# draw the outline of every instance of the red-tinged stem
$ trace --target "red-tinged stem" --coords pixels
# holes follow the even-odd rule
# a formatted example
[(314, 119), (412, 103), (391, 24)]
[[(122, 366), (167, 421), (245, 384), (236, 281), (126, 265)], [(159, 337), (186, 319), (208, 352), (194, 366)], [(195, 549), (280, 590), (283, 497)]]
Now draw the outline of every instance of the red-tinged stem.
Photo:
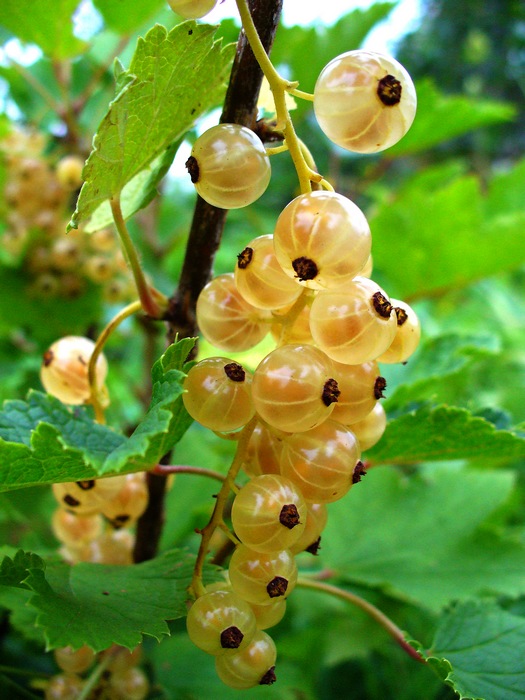
[(188, 465), (171, 465), (157, 464), (154, 468), (150, 470), (151, 473), (159, 475), (184, 474), (189, 474), (207, 477), (222, 482), (226, 481), (226, 475), (221, 474), (221, 473), (207, 468)]
[[(306, 578), (298, 578), (297, 585), (303, 588), (307, 588), (330, 594), (354, 605), (361, 609), (382, 626), (385, 630), (409, 656), (421, 663), (426, 663), (425, 659), (406, 641), (403, 631), (389, 618), (375, 606), (364, 599), (357, 595), (321, 580)], [(320, 577), (324, 578), (322, 571)]]

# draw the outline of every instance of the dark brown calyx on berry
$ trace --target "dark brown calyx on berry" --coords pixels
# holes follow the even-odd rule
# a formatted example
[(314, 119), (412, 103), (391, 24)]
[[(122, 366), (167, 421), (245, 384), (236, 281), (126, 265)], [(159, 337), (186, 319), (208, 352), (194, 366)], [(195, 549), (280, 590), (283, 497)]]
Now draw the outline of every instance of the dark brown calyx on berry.
[(272, 666), (263, 676), (259, 682), (260, 685), (269, 685), (273, 684), (277, 680), (275, 672), (275, 666)]
[(225, 649), (237, 649), (243, 641), (244, 635), (236, 626), (230, 626), (221, 632), (220, 639), (221, 647)]
[(237, 255), (238, 265), (239, 269), (246, 269), (250, 263), (252, 259), (253, 255), (253, 249), (247, 246), (241, 253)]
[(394, 307), (394, 310), (396, 314), (397, 320), (397, 326), (401, 326), (406, 322), (408, 318), (408, 314), (407, 313), (403, 308), (399, 307)]
[(313, 280), (318, 274), (319, 270), (315, 262), (307, 257), (299, 257), (292, 261), (292, 267), (299, 281), (306, 281)]
[(69, 494), (66, 494), (62, 499), (64, 503), (71, 507), (77, 507), (80, 505), (80, 501), (79, 501)]
[(126, 514), (120, 514), (122, 515), (118, 515), (114, 518), (109, 520), (110, 523), (114, 529), (119, 529), (123, 527), (130, 519), (130, 516)]
[(366, 476), (366, 471), (364, 465), (362, 461), (358, 461), (355, 466), (353, 473), (352, 480), (352, 484), (355, 484), (361, 481), (362, 477)]
[(279, 517), (279, 522), (288, 529), (292, 529), (300, 523), (300, 518), (299, 513), (295, 504), (285, 504), (282, 508)]
[(323, 402), (328, 408), (332, 403), (337, 402), (339, 397), (341, 393), (338, 387), (336, 380), (330, 377), (326, 382), (323, 388), (322, 397), (321, 397)]
[(76, 483), (80, 489), (85, 490), (85, 491), (93, 489), (95, 487), (96, 481), (94, 480), (84, 480), (80, 481), (77, 481)]
[(321, 537), (320, 535), (317, 539), (304, 550), (305, 551), (313, 555), (317, 555), (320, 548)]
[(377, 93), (380, 100), (386, 106), (393, 106), (399, 103), (401, 99), (402, 87), (400, 81), (390, 74), (388, 74), (378, 81)]
[(50, 350), (48, 350), (44, 353), (43, 358), (43, 363), (44, 367), (48, 367), (52, 362), (54, 358), (54, 353)]
[(245, 371), (241, 365), (237, 363), (233, 362), (225, 365), (224, 368), (225, 373), (229, 379), (235, 382), (244, 382), (245, 378)]
[(190, 156), (187, 160), (185, 164), (193, 184), (197, 183), (199, 181), (200, 171), (199, 167), (198, 162), (194, 156)]
[(380, 292), (376, 292), (372, 298), (372, 303), (375, 310), (380, 317), (385, 318), (390, 318), (393, 307), (389, 300)]
[(385, 397), (383, 392), (387, 385), (386, 379), (382, 376), (378, 376), (375, 381), (374, 388), (374, 396), (376, 400), (378, 400)]
[(277, 576), (270, 581), (266, 587), (266, 589), (270, 598), (274, 598), (279, 597), (285, 595), (288, 585), (288, 580), (283, 577)]

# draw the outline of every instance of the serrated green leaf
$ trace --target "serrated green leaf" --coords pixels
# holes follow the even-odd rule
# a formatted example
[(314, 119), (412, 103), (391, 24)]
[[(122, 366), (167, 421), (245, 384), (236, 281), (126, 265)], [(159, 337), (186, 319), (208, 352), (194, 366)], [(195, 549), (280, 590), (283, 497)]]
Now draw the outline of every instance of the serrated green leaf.
[(83, 407), (68, 407), (53, 397), (32, 391), (26, 401), (7, 401), (0, 415), (0, 492), (33, 485), (94, 478), (98, 476), (149, 469), (178, 442), (192, 421), (185, 409), (181, 398), (182, 390), (183, 368), (187, 357), (194, 345), (196, 339), (184, 339), (169, 347), (152, 369), (153, 391), (149, 409), (129, 439), (106, 426), (95, 423), (88, 410)]
[(198, 117), (220, 101), (235, 47), (221, 47), (221, 43), (213, 40), (215, 29), (208, 25), (186, 22), (169, 31), (158, 24), (140, 39), (126, 75), (130, 80), (118, 93), (94, 138), (93, 150), (86, 164), (83, 175), (85, 181), (70, 226), (77, 227), (80, 222), (90, 217), (103, 202), (120, 194), (127, 183), (148, 166), (187, 131)]
[[(492, 186), (489, 182), (487, 195), (482, 195), (480, 181), (472, 175), (463, 175), (430, 188), (416, 177), (407, 182), (392, 198), (379, 205), (369, 220), (374, 237), (374, 259), (378, 268), (387, 271), (390, 293), (397, 298), (408, 299), (422, 298), (452, 289), (460, 289), (473, 282), (506, 270), (517, 269), (525, 260), (525, 239), (521, 234), (525, 225), (525, 213), (522, 208), (506, 209), (504, 199), (499, 196), (491, 198)], [(525, 170), (520, 162), (507, 174), (515, 186), (519, 181), (524, 187)], [(391, 265), (394, 247), (399, 264)], [(498, 192), (502, 189), (497, 180), (496, 188)], [(494, 206), (495, 202), (501, 203), (501, 209)], [(480, 319), (484, 311), (480, 307)]]
[[(474, 98), (463, 95), (445, 95), (438, 90), (431, 80), (427, 79), (417, 83), (416, 87), (418, 102), (416, 118), (405, 136), (387, 152), (388, 157), (404, 156), (420, 152), (451, 139), (484, 126), (511, 121), (516, 117), (516, 109), (514, 105), (487, 99)], [(405, 66), (409, 71), (411, 66)]]
[(34, 554), (19, 552), (13, 561), (8, 558), (3, 559), (1, 572), (5, 566), (7, 573), (6, 586), (23, 586), (33, 592), (28, 604), (38, 612), (37, 624), (43, 631), (49, 649), (71, 645), (77, 648), (86, 644), (97, 652), (107, 648), (114, 643), (133, 649), (141, 642), (143, 634), (159, 639), (170, 634), (166, 621), (187, 615), (187, 590), (193, 574), (194, 557), (186, 552), (172, 550), (153, 560), (132, 566), (122, 566), (81, 563), (74, 566), (61, 562), (45, 562)]
[(6, 28), (23, 41), (38, 45), (47, 56), (58, 60), (71, 57), (84, 51), (87, 45), (73, 34), (73, 26), (72, 15), (80, 0), (55, 0), (51, 3), (47, 0), (3, 0), (0, 18), (0, 25)]
[(163, 5), (163, 0), (135, 0), (131, 3), (121, 0), (94, 0), (95, 7), (99, 10), (103, 17), (105, 24), (119, 34), (126, 34), (139, 27), (154, 15)]
[[(0, 586), (6, 586), (27, 589), (31, 589), (25, 582), (29, 570), (36, 569), (44, 570), (45, 566), (43, 561), (38, 555), (31, 553), (27, 553), (20, 550), (14, 554), (13, 558), (7, 555), (5, 555), (0, 564)], [(3, 552), (7, 548), (2, 548)]]
[(357, 484), (346, 498), (331, 505), (328, 524), (323, 534), (321, 555), (323, 566), (334, 570), (347, 581), (380, 588), (390, 595), (397, 596), (434, 611), (453, 600), (463, 600), (474, 595), (500, 593), (515, 596), (522, 593), (525, 564), (525, 546), (520, 542), (505, 538), (488, 527), (487, 521), (494, 512), (507, 502), (513, 490), (514, 477), (511, 473), (474, 471), (441, 465), (431, 465), (407, 477), (389, 469), (371, 469), (361, 484)]
[(428, 661), (448, 684), (456, 691), (462, 700), (521, 700), (525, 694), (525, 674), (523, 660), (523, 650), (525, 646), (525, 620), (499, 608), (493, 601), (469, 601), (454, 606), (444, 614), (437, 629)]
[(446, 461), (462, 459), (478, 459), (502, 461), (525, 456), (525, 440), (511, 431), (497, 430), (493, 424), (480, 417), (473, 416), (468, 410), (444, 405), (435, 407), (425, 405), (396, 418), (389, 423), (381, 440), (365, 454), (372, 464), (410, 464), (427, 461)]

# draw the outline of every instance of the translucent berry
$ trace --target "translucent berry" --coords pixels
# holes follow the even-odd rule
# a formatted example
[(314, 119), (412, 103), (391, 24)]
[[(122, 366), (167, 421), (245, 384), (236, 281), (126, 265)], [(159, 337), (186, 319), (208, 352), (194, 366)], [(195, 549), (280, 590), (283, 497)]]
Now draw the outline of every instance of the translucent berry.
[(78, 189), (82, 183), (82, 172), (84, 165), (84, 159), (75, 155), (69, 155), (64, 157), (57, 163), (55, 173), (60, 184), (67, 189), (72, 190)]
[(284, 438), (281, 459), (282, 474), (296, 483), (306, 500), (316, 503), (330, 503), (343, 497), (351, 487), (354, 468), (360, 456), (360, 447), (355, 435), (349, 428), (329, 419), (312, 430), (303, 433), (291, 435)]
[(187, 628), (190, 639), (196, 646), (210, 654), (215, 655), (228, 654), (239, 651), (247, 647), (256, 632), (256, 621), (255, 616), (249, 604), (241, 597), (232, 591), (226, 590), (220, 590), (207, 593), (197, 599), (189, 610), (187, 618)]
[[(66, 404), (77, 405), (87, 402), (91, 395), (88, 378), (88, 364), (95, 345), (90, 339), (76, 336), (65, 336), (52, 344), (44, 354), (40, 375), (42, 383), (46, 391)], [(96, 376), (98, 388), (102, 386), (107, 374), (108, 368), (107, 362), (103, 354), (99, 354), (96, 364)]]
[(287, 601), (282, 599), (278, 599), (269, 604), (261, 605), (250, 604), (256, 618), (257, 629), (262, 630), (268, 629), (278, 624), (283, 618), (285, 614)]
[(331, 418), (345, 425), (349, 425), (364, 418), (374, 407), (378, 399), (384, 398), (383, 392), (386, 387), (386, 381), (382, 378), (376, 360), (356, 365), (349, 365), (333, 361), (334, 375), (341, 391), (341, 394), (332, 414)]
[(268, 333), (271, 315), (268, 311), (257, 309), (243, 299), (235, 285), (233, 273), (218, 275), (205, 286), (198, 297), (196, 311), (199, 328), (206, 340), (219, 349), (231, 352), (240, 352), (251, 348), (258, 344)]
[(371, 234), (366, 218), (362, 212), (352, 201), (337, 193), (328, 191), (316, 191), (300, 195), (287, 205), (278, 218), (274, 234), (274, 244), (276, 257), (286, 274), (306, 287), (317, 290), (339, 288), (354, 278), (364, 266), (370, 254), (371, 244)]
[(252, 388), (252, 396), (257, 413), (270, 425), (285, 432), (298, 432), (310, 429), (329, 418), (339, 394), (337, 384), (333, 378), (332, 363), (324, 353), (315, 347), (307, 345), (285, 345), (276, 349), (266, 356), (254, 372)]
[(109, 681), (112, 700), (144, 700), (149, 694), (150, 684), (146, 675), (140, 668), (132, 667), (127, 669), (111, 674)]
[(45, 689), (45, 700), (76, 700), (82, 691), (84, 684), (84, 680), (79, 676), (75, 674), (64, 673), (52, 677), (49, 681)]
[(391, 363), (406, 362), (418, 347), (421, 333), (421, 329), (419, 320), (414, 310), (405, 302), (394, 299), (390, 299), (397, 317), (397, 330), (392, 343), (386, 351), (378, 357), (378, 362)]
[(83, 545), (97, 538), (102, 534), (103, 522), (99, 514), (89, 515), (77, 515), (59, 506), (54, 512), (52, 518), (52, 528), (53, 532), (59, 541), (68, 546), (76, 546)]
[(145, 473), (126, 474), (124, 484), (118, 493), (111, 500), (106, 501), (101, 509), (102, 515), (109, 520), (113, 527), (118, 528), (133, 525), (144, 512), (148, 504), (149, 494), (145, 478)]
[(257, 552), (244, 545), (240, 545), (235, 550), (232, 556), (229, 567), (229, 574), (232, 587), (235, 592), (249, 603), (261, 605), (268, 604), (277, 599), (284, 599), (289, 595), (295, 586), (297, 579), (297, 568), (293, 555), (287, 550), (278, 551), (271, 553), (265, 553)]
[(239, 653), (217, 657), (215, 661), (217, 675), (227, 686), (238, 689), (247, 689), (259, 685), (269, 685), (276, 681), (274, 670), (276, 658), (276, 647), (270, 636), (263, 631), (257, 631), (249, 646)]
[(185, 19), (197, 19), (207, 15), (215, 6), (218, 0), (168, 0), (168, 4), (173, 11)]
[(383, 353), (391, 344), (396, 332), (396, 317), (389, 299), (379, 286), (367, 278), (357, 277), (342, 290), (319, 292), (313, 301), (310, 313), (310, 328), (315, 342), (331, 359), (346, 364), (359, 364), (373, 360)]
[(233, 529), (241, 542), (256, 551), (269, 553), (277, 550), (290, 548), (299, 538), (304, 530), (306, 519), (306, 504), (301, 493), (292, 481), (279, 475), (271, 474), (264, 474), (253, 479), (243, 486), (234, 499), (231, 516)]
[(61, 507), (70, 511), (78, 515), (90, 515), (100, 512), (106, 502), (115, 497), (123, 486), (125, 482), (125, 476), (118, 476), (102, 479), (91, 479), (74, 482), (56, 483), (52, 485), (53, 494)]
[(280, 465), (281, 439), (279, 438), (263, 425), (258, 422), (249, 440), (247, 451), (246, 458), (243, 464), (243, 469), (251, 478), (262, 474), (280, 474)]
[(186, 164), (195, 187), (200, 196), (211, 205), (225, 209), (233, 209), (246, 206), (257, 200), (264, 192), (269, 184), (271, 173), (270, 162), (263, 143), (255, 133), (246, 127), (236, 124), (220, 124), (204, 132), (195, 142), (191, 155)]
[(67, 673), (74, 673), (83, 674), (93, 663), (96, 656), (92, 649), (87, 646), (83, 646), (78, 649), (74, 649), (71, 645), (66, 647), (60, 648), (54, 650), (54, 657), (57, 664), (61, 669)]
[(245, 425), (253, 416), (255, 411), (251, 396), (252, 376), (239, 364), (223, 357), (212, 357), (201, 361), (190, 369), (184, 383), (183, 401), (187, 411), (192, 417), (204, 426), (215, 431), (232, 431)]
[(265, 235), (252, 240), (237, 257), (237, 262), (234, 275), (237, 288), (241, 294), (249, 303), (258, 308), (273, 310), (287, 306), (293, 303), (301, 293), (301, 287), (284, 273), (275, 256), (273, 240), (273, 236)]
[(319, 76), (314, 89), (314, 111), (320, 127), (330, 140), (342, 148), (359, 153), (374, 153), (388, 148), (398, 142), (410, 128), (416, 113), (416, 95), (413, 83), (407, 71), (393, 58), (367, 51), (355, 50), (340, 55), (327, 64)]
[(291, 306), (276, 310), (273, 315), (274, 321), (271, 326), (270, 330), (271, 334), (277, 343), (281, 344), (282, 337), (286, 332), (287, 343), (298, 344), (313, 344), (312, 335), (310, 329), (310, 306), (306, 303), (292, 325), (288, 324), (285, 317)]
[(369, 449), (380, 440), (386, 428), (387, 420), (385, 410), (381, 404), (377, 403), (373, 409), (366, 417), (350, 426), (352, 431), (354, 432), (359, 441), (362, 451)]
[(103, 535), (82, 548), (70, 551), (73, 563), (81, 561), (94, 563), (118, 565), (128, 565), (132, 564), (133, 558), (132, 554), (135, 541), (133, 534), (128, 530), (124, 529), (109, 531)]

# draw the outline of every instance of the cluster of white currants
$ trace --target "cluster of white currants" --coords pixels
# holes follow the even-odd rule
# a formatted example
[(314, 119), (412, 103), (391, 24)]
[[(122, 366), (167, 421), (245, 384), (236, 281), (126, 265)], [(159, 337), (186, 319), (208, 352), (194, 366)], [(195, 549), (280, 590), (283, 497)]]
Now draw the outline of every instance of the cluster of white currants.
[(105, 299), (111, 303), (129, 299), (134, 290), (131, 277), (114, 232), (111, 228), (102, 229), (87, 237), (84, 231), (66, 232), (70, 199), (82, 183), (81, 177), (84, 161), (78, 155), (68, 155), (53, 163), (42, 154), (46, 143), (41, 135), (14, 129), (0, 143), (0, 156), (6, 165), (6, 179), (3, 193), (6, 209), (7, 228), (0, 238), (1, 245), (13, 259), (20, 261), (30, 280), (29, 292), (38, 299), (55, 297), (74, 298), (83, 293), (88, 283), (101, 285)]
[[(274, 682), (275, 644), (264, 630), (280, 621), (298, 576), (294, 555), (305, 550), (316, 553), (327, 518), (327, 505), (343, 497), (365, 472), (360, 454), (379, 440), (387, 422), (380, 402), (386, 383), (379, 373), (378, 362), (405, 362), (417, 347), (420, 331), (417, 316), (407, 303), (391, 299), (371, 278), (371, 234), (365, 215), (351, 200), (331, 190), (302, 193), (286, 206), (278, 218), (273, 234), (254, 238), (239, 255), (234, 272), (213, 278), (202, 291), (197, 302), (197, 320), (203, 336), (220, 351), (235, 352), (251, 349), (271, 331), (277, 345), (252, 372), (226, 356), (203, 359), (191, 368), (185, 381), (183, 399), (189, 414), (204, 426), (219, 433), (239, 430), (255, 419), (243, 466), (250, 480), (236, 493), (231, 512), (231, 526), (239, 543), (230, 560), (228, 584), (199, 596), (189, 611), (187, 625), (190, 637), (198, 647), (216, 656), (217, 675), (231, 687), (242, 688)], [(362, 51), (345, 53), (328, 64), (319, 77), (314, 94), (314, 109), (322, 130), (337, 144), (357, 152), (374, 152), (392, 145), (407, 131), (415, 112), (415, 92), (406, 71), (391, 59)], [(199, 194), (210, 203), (223, 208), (234, 208), (251, 203), (263, 193), (271, 176), (264, 145), (246, 128), (226, 123), (209, 130), (196, 141), (188, 167)]]
[[(62, 544), (61, 552), (66, 560), (72, 562), (85, 561), (109, 564), (131, 564), (134, 536), (130, 529), (147, 507), (149, 495), (143, 472), (119, 476), (53, 484), (52, 490), (59, 505), (53, 516), (52, 525), (55, 536)], [(95, 346), (90, 339), (78, 336), (65, 336), (52, 344), (44, 354), (40, 373), (42, 383), (47, 392), (68, 405), (81, 405), (89, 402), (91, 395), (87, 368)], [(96, 384), (103, 389), (108, 367), (106, 357), (101, 353), (95, 364)]]
[(84, 646), (77, 649), (67, 647), (56, 649), (53, 653), (54, 659), (61, 672), (49, 678), (44, 688), (45, 700), (72, 700), (81, 696), (86, 686), (86, 680), (83, 676), (93, 665), (97, 661), (106, 665), (106, 669), (102, 677), (97, 684), (96, 697), (102, 697), (108, 700), (143, 700), (147, 697), (150, 687), (147, 676), (138, 666), (142, 657), (142, 647), (136, 647), (131, 653), (125, 648), (114, 646), (98, 655), (94, 653), (90, 647)]

